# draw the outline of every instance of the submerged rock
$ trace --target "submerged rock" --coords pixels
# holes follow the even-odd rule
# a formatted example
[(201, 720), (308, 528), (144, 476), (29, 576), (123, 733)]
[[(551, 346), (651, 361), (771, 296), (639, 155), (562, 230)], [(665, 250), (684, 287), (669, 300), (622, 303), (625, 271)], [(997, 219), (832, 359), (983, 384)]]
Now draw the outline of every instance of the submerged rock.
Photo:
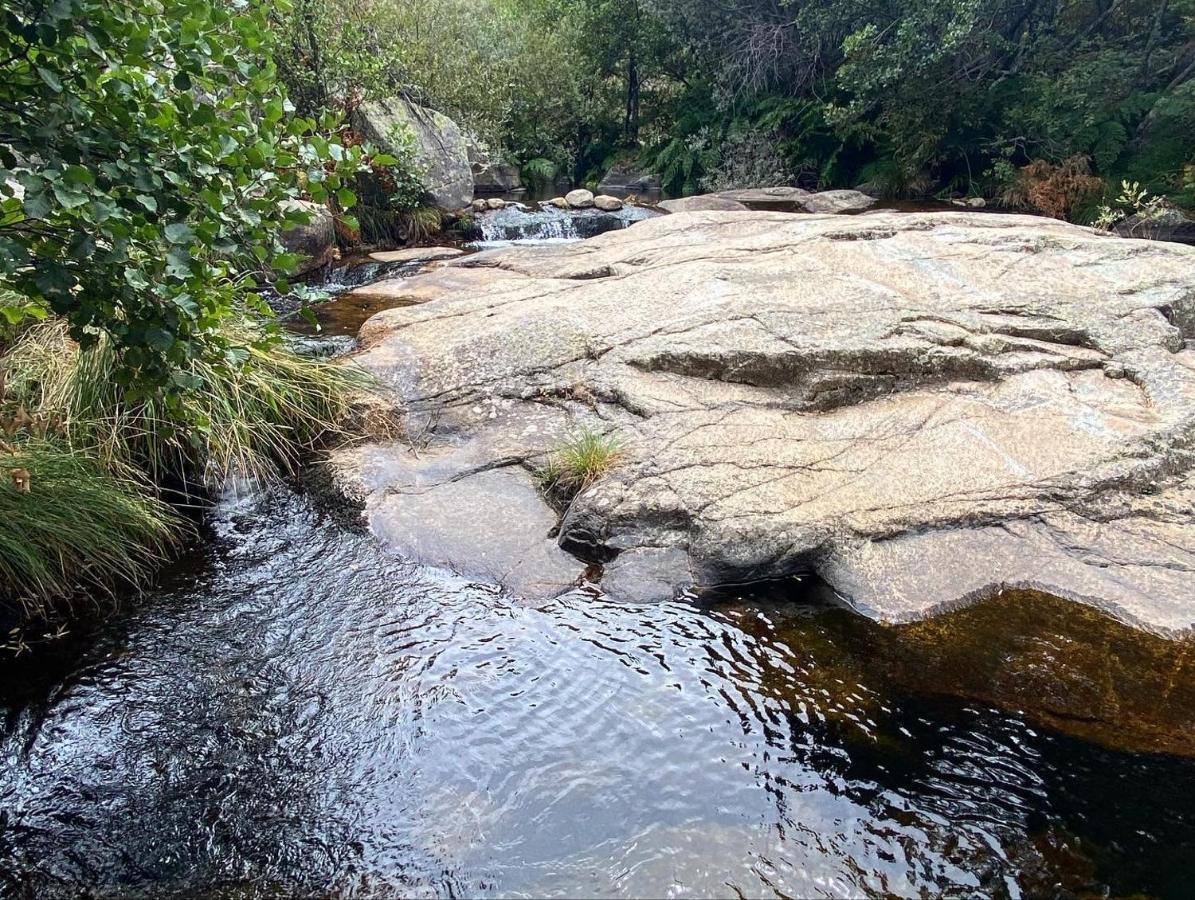
[(860, 609), (884, 621), (912, 620), (958, 600), (1015, 584), (1100, 604), (1127, 622), (1171, 635), (1195, 623), (1195, 454), (1195, 354), (1185, 343), (1195, 324), (1195, 249), (1115, 238), (1051, 219), (958, 212), (834, 217), (707, 211), (661, 217), (575, 245), (493, 251), (449, 263), (448, 268), (404, 281), (404, 295), (419, 305), (382, 312), (365, 325), (358, 362), (391, 387), (416, 431), (432, 441), (460, 441), (501, 424), (503, 458), (527, 459), (544, 450), (544, 430), (528, 420), (544, 411), (619, 434), (625, 451), (618, 467), (575, 500), (561, 524), (561, 545), (589, 562), (608, 562), (631, 550), (678, 550), (694, 583), (706, 586), (816, 572)]
[(633, 196), (658, 196), (662, 188), (662, 180), (660, 175), (643, 170), (632, 164), (621, 164), (609, 169), (597, 187), (600, 193), (622, 198)]

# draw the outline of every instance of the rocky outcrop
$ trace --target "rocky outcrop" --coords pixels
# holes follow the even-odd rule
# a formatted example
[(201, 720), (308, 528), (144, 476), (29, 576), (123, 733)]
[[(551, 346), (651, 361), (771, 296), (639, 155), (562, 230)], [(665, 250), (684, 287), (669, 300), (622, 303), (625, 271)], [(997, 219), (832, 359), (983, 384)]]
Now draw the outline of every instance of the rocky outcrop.
[(474, 195), (474, 186), (467, 142), (456, 123), (441, 113), (419, 106), (401, 98), (363, 103), (354, 114), (352, 121), (354, 129), (363, 137), (385, 152), (395, 152), (395, 134), (405, 133), (413, 135), (415, 161), (422, 171), (421, 178), (427, 193), (426, 202), (444, 211), (455, 211), (470, 205)]
[(658, 204), (659, 208), (671, 213), (709, 211), (746, 211), (750, 208), (740, 201), (726, 197), (714, 195), (700, 195), (663, 201)]
[(483, 197), (498, 194), (523, 194), (526, 189), (523, 184), (519, 167), (505, 162), (500, 158), (496, 157), (476, 139), (467, 139), (467, 153), (472, 172), (474, 185), (474, 195)]
[(877, 203), (875, 198), (856, 190), (829, 190), (810, 194), (801, 201), (801, 205), (805, 212), (812, 213), (846, 213), (863, 211), (872, 207)]
[[(376, 530), (396, 496), (450, 482), (459, 494), (479, 474), (501, 469), (524, 483), (561, 436), (580, 426), (615, 432), (624, 446), (619, 466), (575, 499), (560, 523), (559, 545), (585, 562), (609, 564), (613, 585), (712, 586), (814, 572), (856, 607), (881, 620), (906, 621), (1007, 586), (1030, 587), (1100, 605), (1127, 622), (1173, 636), (1195, 624), (1195, 370), (1195, 250), (1177, 245), (1120, 239), (1049, 219), (956, 212), (843, 216), (701, 211), (661, 217), (572, 246), (502, 250), (468, 257), (403, 283), (410, 307), (383, 312), (366, 323), (357, 362), (385, 382), (405, 412), (418, 455), (438, 462), (412, 475), (407, 445), (358, 448), (339, 465), (360, 488)], [(371, 479), (352, 479), (365, 453), (396, 461)], [(554, 564), (542, 590), (567, 586)]]
[(859, 212), (870, 208), (876, 204), (876, 199), (857, 190), (838, 190), (811, 192), (796, 187), (774, 187), (730, 190), (707, 196), (740, 203), (751, 209), (801, 212), (825, 214)]
[(297, 254), (302, 258), (297, 273), (303, 274), (332, 262), (336, 255), (336, 237), (334, 216), (326, 207), (308, 201), (295, 200), (287, 202), (301, 209), (308, 214), (310, 219), (307, 224), (300, 225), (282, 234), (281, 241), (287, 252)]
[(1188, 218), (1182, 211), (1172, 207), (1168, 207), (1148, 215), (1136, 214), (1126, 218), (1115, 225), (1115, 232), (1124, 237), (1171, 241), (1195, 245), (1195, 219)]

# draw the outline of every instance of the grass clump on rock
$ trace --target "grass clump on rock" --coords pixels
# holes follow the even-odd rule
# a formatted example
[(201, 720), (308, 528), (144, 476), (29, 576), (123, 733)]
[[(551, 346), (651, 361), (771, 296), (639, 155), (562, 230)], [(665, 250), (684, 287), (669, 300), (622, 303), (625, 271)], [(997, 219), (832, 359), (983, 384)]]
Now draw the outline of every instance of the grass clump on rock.
[(536, 478), (544, 494), (554, 503), (565, 506), (578, 494), (588, 488), (615, 466), (623, 454), (622, 444), (616, 435), (602, 433), (589, 428), (582, 428), (568, 436), (559, 447), (549, 454), (545, 463), (536, 472)]

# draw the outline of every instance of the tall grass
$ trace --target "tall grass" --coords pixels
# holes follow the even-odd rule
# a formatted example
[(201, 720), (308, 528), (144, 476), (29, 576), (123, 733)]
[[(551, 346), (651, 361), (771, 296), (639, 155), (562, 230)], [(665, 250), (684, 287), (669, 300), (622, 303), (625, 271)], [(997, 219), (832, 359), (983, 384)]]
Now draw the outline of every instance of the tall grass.
[[(49, 618), (68, 609), (75, 586), (109, 588), (118, 583), (139, 582), (160, 561), (184, 527), (182, 517), (163, 501), (190, 503), (235, 474), (263, 481), (294, 470), (305, 450), (343, 435), (342, 425), (367, 379), (351, 367), (297, 356), (278, 345), (263, 345), (250, 325), (240, 325), (225, 335), (243, 359), (239, 364), (198, 360), (183, 367), (202, 387), (184, 392), (173, 406), (158, 398), (132, 400), (117, 381), (118, 357), (112, 343), (104, 339), (83, 350), (70, 337), (64, 322), (51, 320), (22, 328), (0, 357), (0, 605)], [(11, 474), (25, 469), (31, 474), (30, 491), (22, 494)]]
[[(69, 602), (71, 586), (82, 582), (98, 588), (139, 583), (179, 538), (182, 532), (179, 516), (167, 505), (136, 484), (113, 475), (92, 458), (49, 442), (34, 440), (21, 444), (14, 453), (0, 455), (0, 464), (9, 469), (0, 483), (0, 581), (4, 586), (3, 594), (19, 608), (24, 618), (45, 617), (54, 605)], [(29, 492), (19, 490), (10, 472), (30, 472)]]

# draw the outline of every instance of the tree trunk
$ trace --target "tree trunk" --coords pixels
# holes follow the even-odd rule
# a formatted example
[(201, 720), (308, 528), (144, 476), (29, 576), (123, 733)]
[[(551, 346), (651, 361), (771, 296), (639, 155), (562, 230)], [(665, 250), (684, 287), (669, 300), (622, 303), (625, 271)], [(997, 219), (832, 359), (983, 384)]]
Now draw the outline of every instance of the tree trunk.
[(640, 78), (637, 59), (633, 49), (628, 58), (627, 73), (627, 91), (625, 121), (625, 136), (629, 144), (637, 144), (639, 131), (640, 107)]

